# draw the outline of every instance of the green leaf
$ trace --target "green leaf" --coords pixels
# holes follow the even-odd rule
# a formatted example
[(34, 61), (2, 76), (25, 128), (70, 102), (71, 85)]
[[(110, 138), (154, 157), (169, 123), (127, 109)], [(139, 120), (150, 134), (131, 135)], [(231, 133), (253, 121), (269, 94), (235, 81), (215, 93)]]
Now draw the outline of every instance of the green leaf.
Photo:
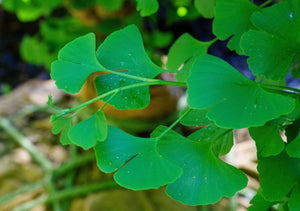
[[(191, 109), (191, 110), (187, 115), (182, 118), (181, 119), (180, 123), (186, 126), (201, 126), (210, 124), (211, 122), (206, 116), (209, 109)], [(186, 109), (180, 112), (180, 116), (184, 114), (190, 108), (186, 108)]]
[(300, 182), (299, 180), (297, 184), (294, 188), (291, 194), (290, 198), (288, 202), (288, 206), (290, 210), (291, 211), (296, 211), (300, 209)]
[(231, 130), (220, 128), (214, 125), (210, 125), (206, 127), (201, 129), (200, 129), (188, 136), (189, 139), (197, 141), (209, 141), (213, 143), (212, 149), (216, 156), (218, 157), (228, 154), (231, 149), (233, 145), (233, 134), (232, 130)]
[(85, 81), (88, 77), (91, 74), (98, 71), (104, 71), (105, 69), (99, 63), (96, 57), (95, 52), (95, 36), (92, 32), (88, 34), (80, 37), (72, 41), (63, 47), (60, 51), (58, 55), (58, 60), (54, 61), (52, 64), (51, 76), (59, 89), (64, 89), (68, 93), (73, 94), (79, 92)]
[(283, 151), (282, 153), (276, 156), (266, 157), (258, 157), (258, 164), (257, 168), (259, 173), (259, 178), (262, 190), (263, 197), (267, 200), (271, 201), (282, 200), (290, 192), (292, 188), (296, 183), (300, 175), (299, 168), (299, 159), (291, 158)]
[(91, 117), (85, 120), (80, 122), (72, 127), (69, 132), (69, 137), (72, 142), (76, 145), (81, 147), (86, 150), (92, 147), (98, 142), (103, 141), (106, 139), (107, 133), (107, 127), (106, 118), (102, 110), (100, 110)]
[(224, 40), (231, 38), (227, 45), (229, 49), (234, 50), (239, 54), (244, 54), (240, 46), (240, 39), (243, 33), (254, 27), (250, 21), (250, 17), (253, 12), (259, 10), (259, 8), (249, 0), (216, 0), (215, 17), (213, 24), (213, 32), (219, 39)]
[(63, 132), (61, 133), (60, 140), (62, 144), (63, 145), (67, 145), (72, 143), (68, 136), (69, 131), (72, 126), (72, 117), (61, 117), (56, 119), (51, 116), (51, 122), (53, 126), (52, 131), (52, 133), (56, 135), (59, 134), (63, 129)]
[(186, 67), (186, 63), (189, 62), (190, 64), (188, 65), (190, 68), (185, 68), (178, 72), (176, 76), (177, 80), (181, 81), (185, 81), (189, 74), (189, 71), (197, 56), (201, 55), (206, 54), (209, 47), (213, 42), (214, 41), (203, 42), (198, 40), (194, 38), (189, 34), (185, 33), (179, 37), (174, 43), (171, 47), (168, 54), (168, 59), (166, 65), (168, 69), (174, 69), (172, 70), (178, 69), (184, 63)]
[(249, 56), (248, 62), (251, 69), (255, 75), (263, 75), (271, 79), (277, 80), (284, 79), (287, 74), (296, 55), (300, 53), (300, 5), (298, 0), (292, 0), (288, 1), (285, 1), (263, 9), (254, 13), (251, 17), (252, 23), (262, 31), (252, 30), (244, 34), (241, 40), (241, 45), (246, 55)]
[(183, 174), (173, 183), (168, 185), (166, 191), (172, 198), (185, 204), (194, 205), (207, 204), (214, 203), (221, 199), (221, 197), (228, 197), (233, 196), (235, 192), (243, 188), (247, 185), (247, 178), (241, 171), (230, 165), (218, 159), (214, 154), (212, 150), (212, 142), (193, 141), (180, 135), (174, 131), (170, 131), (160, 139), (159, 139), (157, 147), (158, 151), (162, 156), (183, 168)]
[(158, 1), (156, 0), (136, 0), (137, 2), (137, 11), (140, 11), (140, 13), (142, 17), (149, 16), (157, 12), (157, 11), (159, 7)]
[(270, 125), (272, 126), (265, 126), (249, 128), (249, 131), (251, 136), (255, 141), (257, 149), (257, 153), (262, 156), (264, 157), (277, 155), (281, 153), (285, 146), (285, 145), (280, 135), (278, 127), (276, 126)]
[(261, 189), (258, 189), (257, 193), (254, 197), (249, 203), (253, 205), (248, 208), (248, 211), (268, 211), (270, 207), (277, 203), (276, 202), (272, 202), (265, 200), (262, 194), (262, 193)]
[(269, 120), (274, 119), (293, 110), (295, 106), (295, 100), (287, 96), (266, 92), (258, 83), (252, 81), (241, 74), (226, 62), (216, 57), (209, 55), (203, 55), (197, 59), (191, 71), (191, 74), (187, 80), (188, 87), (187, 91), (188, 95), (188, 104), (191, 108), (202, 109), (210, 108), (207, 116), (209, 119), (214, 121), (217, 126), (225, 128), (241, 128), (264, 125)]
[(205, 18), (213, 18), (215, 14), (215, 10), (216, 0), (195, 0), (194, 3), (196, 8), (199, 12)]
[[(153, 78), (165, 71), (158, 67), (150, 60), (145, 51), (141, 35), (138, 29), (135, 25), (131, 25), (121, 30), (115, 32), (108, 36), (101, 46), (97, 49), (97, 58), (104, 67), (108, 69), (118, 71), (123, 70), (128, 72), (121, 72), (130, 76), (136, 76), (148, 78)], [(133, 88), (129, 90), (125, 90), (116, 95), (116, 96), (108, 102), (119, 110), (126, 109), (139, 109), (144, 108), (149, 105), (150, 99), (149, 86), (145, 86), (143, 87)], [(95, 85), (99, 96), (111, 90), (121, 87), (142, 82), (139, 80), (113, 74), (106, 74), (97, 77), (95, 80)], [(110, 97), (108, 97), (103, 100), (106, 100)]]
[(96, 3), (101, 5), (105, 10), (111, 11), (115, 11), (121, 9), (122, 6), (124, 2), (124, 0), (108, 0), (110, 1), (106, 0), (96, 0)]
[(291, 68), (291, 74), (293, 78), (300, 78), (300, 54), (296, 54), (296, 55)]
[(165, 159), (158, 154), (156, 149), (157, 141), (155, 138), (141, 138), (132, 136), (116, 128), (110, 126), (108, 129), (108, 135), (106, 141), (97, 143), (95, 150), (98, 166), (100, 170), (106, 173), (117, 171), (114, 175), (116, 182), (122, 186), (128, 188), (135, 190), (147, 189), (160, 187), (160, 186), (174, 182), (182, 173), (182, 169), (176, 165)]
[(299, 132), (296, 138), (287, 145), (286, 150), (289, 156), (291, 157), (300, 158), (300, 132)]

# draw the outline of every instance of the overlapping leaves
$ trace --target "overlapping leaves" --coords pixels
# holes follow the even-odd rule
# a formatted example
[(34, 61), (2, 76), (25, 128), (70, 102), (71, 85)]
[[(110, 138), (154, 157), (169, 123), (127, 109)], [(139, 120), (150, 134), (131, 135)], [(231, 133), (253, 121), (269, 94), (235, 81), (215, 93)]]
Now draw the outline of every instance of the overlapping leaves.
[(284, 79), (287, 74), (296, 55), (299, 57), (300, 49), (300, 5), (298, 0), (289, 0), (274, 5), (256, 12), (251, 17), (251, 21), (259, 30), (251, 30), (243, 35), (241, 42), (241, 46), (244, 50), (245, 54), (249, 56), (248, 62), (251, 69), (255, 75), (263, 75), (268, 78), (276, 80)]
[(228, 128), (241, 128), (264, 125), (268, 121), (290, 112), (295, 108), (295, 99), (285, 96), (268, 92), (263, 89), (260, 84), (256, 83), (245, 77), (227, 63), (220, 59), (209, 55), (203, 55), (197, 59), (191, 71), (191, 74), (187, 80), (188, 88), (188, 104), (191, 108), (202, 109), (210, 108), (207, 114), (207, 117), (215, 122), (217, 126)]

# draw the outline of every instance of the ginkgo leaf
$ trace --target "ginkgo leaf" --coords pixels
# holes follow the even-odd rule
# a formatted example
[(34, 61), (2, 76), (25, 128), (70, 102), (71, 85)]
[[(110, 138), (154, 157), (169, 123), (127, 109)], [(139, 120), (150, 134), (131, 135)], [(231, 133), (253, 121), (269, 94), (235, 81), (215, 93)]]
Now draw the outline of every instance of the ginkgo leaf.
[(288, 206), (290, 210), (291, 211), (295, 211), (299, 210), (300, 206), (300, 181), (299, 179), (297, 184), (298, 185), (296, 185), (291, 193), (290, 198), (288, 202)]
[(299, 132), (296, 138), (289, 143), (286, 148), (286, 151), (290, 157), (293, 157), (300, 158), (300, 132)]
[[(206, 54), (209, 47), (213, 42), (214, 41), (203, 42), (198, 40), (194, 38), (189, 34), (185, 33), (179, 37), (174, 43), (169, 50), (167, 63), (166, 65), (168, 69), (177, 69), (183, 64), (185, 64), (189, 62), (189, 67), (191, 67), (196, 58), (196, 57), (201, 55)], [(185, 81), (189, 74), (189, 68), (185, 68), (181, 70), (176, 74), (176, 79), (179, 81)]]
[(106, 70), (101, 66), (96, 57), (95, 36), (92, 32), (88, 34), (80, 37), (72, 41), (66, 45), (60, 50), (58, 55), (58, 59), (52, 63), (51, 77), (55, 82), (59, 89), (64, 89), (68, 93), (73, 94), (79, 92), (84, 83), (90, 74), (99, 71)]
[(274, 156), (280, 154), (280, 152), (284, 149), (285, 145), (280, 135), (278, 127), (273, 125), (269, 126), (270, 125), (265, 125), (265, 126), (249, 128), (249, 132), (251, 136), (254, 140), (256, 144), (258, 154), (265, 157), (270, 156)]
[(62, 131), (61, 135), (60, 136), (60, 141), (62, 144), (63, 145), (67, 145), (72, 143), (68, 136), (69, 131), (72, 126), (72, 117), (65, 117), (53, 118), (53, 115), (51, 118), (51, 122), (53, 126), (52, 131), (53, 134), (58, 134)]
[(272, 202), (268, 201), (263, 197), (261, 189), (258, 189), (257, 193), (249, 203), (253, 205), (248, 208), (249, 211), (268, 211), (271, 206), (275, 204), (276, 204), (276, 202)]
[(157, 11), (159, 7), (158, 1), (156, 0), (136, 0), (137, 2), (137, 11), (140, 11), (140, 13), (142, 17), (149, 16), (157, 12)]
[(263, 197), (267, 200), (271, 201), (282, 200), (290, 192), (292, 188), (296, 183), (300, 175), (299, 169), (299, 165), (300, 159), (291, 158), (284, 151), (280, 154), (275, 156), (265, 157), (258, 157), (258, 164), (257, 169), (259, 173), (259, 178), (262, 190)]
[(185, 138), (174, 131), (170, 131), (158, 140), (157, 148), (159, 153), (165, 158), (169, 160), (183, 168), (183, 174), (173, 183), (168, 185), (166, 191), (172, 198), (186, 204), (195, 205), (215, 203), (223, 197), (228, 197), (233, 196), (235, 192), (243, 188), (247, 185), (247, 178), (243, 173), (243, 172), (217, 158), (212, 151), (212, 143), (203, 141), (195, 141)]
[(188, 87), (187, 91), (188, 95), (188, 104), (191, 108), (202, 109), (210, 108), (206, 116), (210, 119), (214, 121), (217, 126), (227, 128), (241, 128), (264, 125), (268, 121), (290, 112), (295, 108), (295, 99), (290, 97), (268, 92), (263, 89), (260, 84), (252, 81), (244, 76), (227, 63), (219, 58), (209, 55), (201, 55), (196, 61), (191, 71), (191, 74), (187, 80)]
[(98, 142), (94, 149), (95, 149), (98, 167), (104, 172), (109, 173), (117, 171), (114, 175), (116, 182), (122, 186), (128, 188), (135, 190), (147, 189), (160, 187), (160, 186), (174, 182), (182, 173), (182, 169), (176, 165), (165, 159), (157, 153), (156, 147), (157, 141), (155, 138), (141, 138), (130, 135), (114, 127), (108, 127), (108, 135), (106, 141), (102, 142)]
[(288, 1), (285, 1), (263, 9), (254, 13), (251, 17), (253, 24), (261, 30), (251, 30), (243, 35), (241, 42), (241, 46), (244, 50), (245, 54), (249, 56), (248, 63), (251, 69), (255, 75), (263, 75), (268, 78), (276, 80), (284, 79), (287, 74), (296, 55), (300, 53), (300, 5), (298, 0), (292, 0)]
[[(148, 78), (153, 78), (165, 71), (154, 64), (149, 58), (145, 51), (141, 35), (138, 29), (135, 25), (131, 25), (123, 29), (115, 32), (108, 36), (104, 42), (99, 47), (97, 51), (97, 57), (100, 62), (105, 68), (116, 71), (123, 71), (122, 73), (132, 76), (136, 76)], [(143, 87), (133, 88), (129, 90), (125, 90), (117, 94), (114, 98), (108, 102), (119, 110), (126, 109), (139, 109), (144, 108), (149, 104), (150, 100), (149, 86), (145, 86)], [(96, 77), (95, 81), (95, 85), (99, 96), (109, 91), (124, 86), (138, 83), (143, 81), (123, 76), (112, 74), (107, 74)], [(108, 97), (103, 100), (109, 99)]]
[(228, 129), (220, 128), (212, 124), (196, 131), (188, 136), (189, 139), (196, 141), (207, 141), (212, 142), (212, 149), (215, 155), (218, 157), (225, 155), (230, 151), (233, 145), (233, 133), (231, 129)]
[(76, 145), (81, 147), (86, 150), (92, 147), (98, 142), (103, 141), (106, 139), (107, 133), (107, 127), (106, 118), (102, 110), (99, 110), (91, 117), (78, 123), (71, 128), (68, 135), (69, 135), (70, 140)]
[[(182, 118), (181, 119), (180, 123), (187, 126), (200, 126), (207, 125), (213, 122), (206, 117), (206, 116), (209, 110), (210, 109), (191, 109), (191, 111)], [(186, 109), (180, 112), (180, 116), (182, 116), (190, 108), (186, 108)]]
[(227, 45), (229, 49), (237, 51), (238, 54), (244, 54), (240, 46), (240, 39), (243, 33), (254, 27), (250, 21), (250, 17), (253, 12), (259, 10), (259, 7), (255, 5), (255, 4), (248, 0), (216, 0), (215, 17), (213, 23), (213, 32), (219, 39), (224, 40), (231, 38)]
[(215, 10), (216, 0), (195, 0), (194, 3), (196, 8), (199, 12), (204, 18), (213, 18), (215, 14)]

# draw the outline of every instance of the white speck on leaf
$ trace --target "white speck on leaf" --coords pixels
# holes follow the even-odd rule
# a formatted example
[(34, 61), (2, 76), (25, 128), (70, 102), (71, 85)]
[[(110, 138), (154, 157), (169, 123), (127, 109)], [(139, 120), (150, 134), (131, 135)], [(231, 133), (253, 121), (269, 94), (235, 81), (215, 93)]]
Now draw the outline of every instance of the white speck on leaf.
[(290, 18), (293, 18), (293, 13), (292, 11), (289, 15)]

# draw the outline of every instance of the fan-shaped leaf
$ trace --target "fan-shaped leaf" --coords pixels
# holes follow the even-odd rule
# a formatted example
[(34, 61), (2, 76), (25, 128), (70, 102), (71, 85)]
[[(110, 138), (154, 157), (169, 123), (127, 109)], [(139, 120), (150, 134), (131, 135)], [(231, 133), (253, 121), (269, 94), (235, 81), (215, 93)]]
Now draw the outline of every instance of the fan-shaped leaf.
[(292, 111), (295, 106), (295, 100), (289, 97), (267, 92), (259, 84), (252, 81), (241, 74), (226, 62), (216, 57), (208, 55), (203, 55), (197, 59), (191, 71), (191, 74), (187, 80), (188, 88), (188, 105), (192, 108), (203, 109), (210, 108), (207, 117), (215, 122), (217, 126), (227, 128), (242, 128), (254, 126), (259, 126), (270, 120)]
[(69, 138), (68, 134), (72, 126), (72, 117), (62, 117), (55, 119), (52, 116), (51, 118), (51, 122), (53, 126), (52, 131), (53, 134), (58, 134), (62, 131), (60, 138), (60, 143), (61, 141), (62, 145), (67, 145), (72, 143), (70, 139)]
[(137, 11), (140, 11), (140, 13), (142, 17), (147, 16), (149, 16), (157, 12), (157, 11), (159, 7), (158, 1), (156, 0), (136, 0), (137, 2)]
[(113, 175), (117, 183), (124, 187), (136, 190), (155, 188), (174, 182), (182, 173), (182, 169), (159, 155), (156, 149), (157, 140), (154, 138), (141, 138), (132, 136), (114, 127), (109, 127), (106, 141), (102, 142), (98, 142), (95, 148), (97, 163), (100, 169), (104, 172), (108, 173), (118, 171)]
[(95, 48), (95, 35), (91, 33), (80, 37), (72, 41), (63, 47), (60, 51), (58, 55), (58, 59), (52, 63), (51, 77), (55, 82), (58, 88), (63, 89), (68, 93), (73, 94), (79, 92), (85, 81), (89, 75), (95, 72), (105, 70), (99, 63), (96, 57)]
[(285, 145), (279, 133), (278, 127), (276, 126), (260, 126), (262, 127), (249, 128), (249, 131), (251, 136), (255, 141), (257, 149), (257, 153), (260, 155), (265, 157), (270, 156), (274, 156), (280, 154), (280, 152), (284, 149)]
[[(165, 71), (158, 67), (150, 60), (145, 51), (141, 35), (138, 29), (135, 25), (131, 25), (121, 30), (112, 33), (97, 50), (97, 57), (101, 64), (108, 69), (118, 71), (123, 70), (125, 74), (148, 78), (152, 78)], [(139, 109), (144, 108), (150, 103), (149, 85), (144, 87), (135, 88), (121, 92), (108, 102), (119, 110), (125, 109)], [(111, 74), (106, 74), (96, 77), (95, 82), (96, 88), (99, 95), (106, 93), (107, 91), (131, 84), (135, 84), (141, 81), (123, 76)]]
[[(180, 123), (187, 126), (200, 126), (207, 125), (211, 123), (212, 123), (206, 116), (209, 110), (210, 109), (190, 109), (192, 110), (181, 119)], [(186, 109), (180, 112), (180, 115), (186, 114), (185, 113), (189, 108)]]
[(76, 145), (80, 146), (84, 149), (86, 150), (94, 146), (97, 142), (98, 141), (104, 141), (107, 135), (107, 127), (106, 118), (103, 112), (103, 111), (100, 110), (91, 117), (85, 120), (80, 122), (72, 127), (69, 132), (69, 137), (72, 142)]
[(196, 205), (214, 203), (221, 199), (224, 196), (228, 197), (233, 196), (235, 192), (246, 186), (247, 182), (247, 178), (241, 171), (218, 159), (214, 154), (212, 150), (212, 143), (210, 142), (193, 141), (185, 138), (174, 131), (170, 131), (159, 140), (157, 145), (158, 151), (162, 156), (183, 168), (183, 174), (173, 183), (168, 185), (166, 191), (172, 198), (185, 204)]

